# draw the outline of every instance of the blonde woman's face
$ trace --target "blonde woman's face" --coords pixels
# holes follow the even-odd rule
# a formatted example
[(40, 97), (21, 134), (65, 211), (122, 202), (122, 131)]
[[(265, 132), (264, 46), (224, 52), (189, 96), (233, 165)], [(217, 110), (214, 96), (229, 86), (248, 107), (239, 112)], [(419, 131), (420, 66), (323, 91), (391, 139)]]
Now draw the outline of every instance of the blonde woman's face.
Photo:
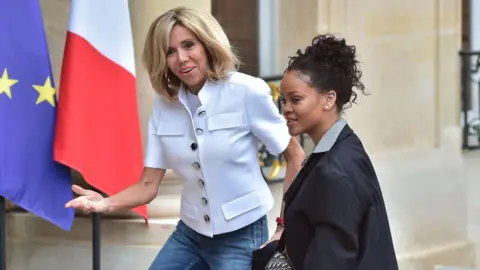
[(186, 84), (191, 91), (199, 91), (202, 87), (206, 79), (206, 74), (208, 67), (208, 60), (206, 50), (203, 44), (198, 39), (196, 35), (188, 29), (181, 25), (175, 25), (170, 34), (170, 40), (169, 49), (167, 52), (167, 64), (169, 69), (185, 84)]

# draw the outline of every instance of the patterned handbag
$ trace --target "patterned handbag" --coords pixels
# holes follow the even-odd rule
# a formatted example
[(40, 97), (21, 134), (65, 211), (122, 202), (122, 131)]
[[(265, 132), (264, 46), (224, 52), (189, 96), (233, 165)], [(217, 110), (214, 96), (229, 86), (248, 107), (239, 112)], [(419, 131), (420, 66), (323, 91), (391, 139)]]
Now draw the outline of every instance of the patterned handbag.
[(265, 267), (265, 270), (294, 270), (294, 268), (288, 256), (286, 245), (285, 241), (284, 234), (282, 234), (277, 247), (277, 251), (275, 251), (269, 260)]
[(283, 253), (279, 251), (275, 252), (267, 264), (265, 268), (265, 270), (294, 270), (293, 266), (291, 264), (287, 254), (286, 249)]

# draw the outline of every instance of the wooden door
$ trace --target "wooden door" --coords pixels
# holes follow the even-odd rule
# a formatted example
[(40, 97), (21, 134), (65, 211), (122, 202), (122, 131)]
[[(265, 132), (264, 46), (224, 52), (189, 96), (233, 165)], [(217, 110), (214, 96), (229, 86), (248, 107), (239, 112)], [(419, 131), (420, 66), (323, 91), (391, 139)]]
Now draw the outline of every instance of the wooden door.
[(211, 4), (212, 8), (212, 15), (217, 19), (224, 29), (232, 44), (236, 49), (242, 64), (239, 71), (246, 73), (253, 76), (258, 76), (259, 72), (259, 49), (258, 26), (258, 0), (212, 0)]

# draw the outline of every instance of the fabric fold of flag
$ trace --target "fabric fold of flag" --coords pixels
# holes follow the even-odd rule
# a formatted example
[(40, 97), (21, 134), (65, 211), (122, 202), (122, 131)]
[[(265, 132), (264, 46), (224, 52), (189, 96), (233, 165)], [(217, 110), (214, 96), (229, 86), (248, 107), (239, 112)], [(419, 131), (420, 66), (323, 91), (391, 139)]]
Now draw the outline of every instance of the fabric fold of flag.
[(70, 230), (74, 216), (74, 210), (64, 208), (65, 203), (73, 198), (71, 187), (71, 177), (69, 168), (54, 161), (53, 156), (53, 147), (56, 110), (56, 93), (40, 6), (37, 0), (23, 0), (19, 1), (1, 1), (0, 12), (0, 195), (6, 198), (26, 210), (52, 223), (65, 230)]
[[(143, 158), (140, 126), (138, 116), (134, 54), (128, 0), (108, 0), (96, 1), (75, 0), (71, 2), (71, 11), (60, 82), (58, 114), (54, 150), (54, 155), (56, 160), (78, 171), (90, 185), (109, 195), (115, 194), (138, 181), (143, 170)], [(133, 210), (147, 219), (146, 205)]]

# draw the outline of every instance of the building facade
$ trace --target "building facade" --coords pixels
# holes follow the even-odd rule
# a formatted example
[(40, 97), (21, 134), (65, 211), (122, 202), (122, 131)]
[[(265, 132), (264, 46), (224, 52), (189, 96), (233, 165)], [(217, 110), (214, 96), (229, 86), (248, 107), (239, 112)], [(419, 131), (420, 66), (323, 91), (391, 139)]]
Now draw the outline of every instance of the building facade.
[[(361, 138), (375, 165), (384, 194), (399, 262), (402, 270), (432, 269), (436, 264), (452, 264), (471, 266), (476, 264), (476, 225), (471, 216), (476, 214), (475, 200), (465, 173), (460, 120), (460, 64), (458, 52), (462, 47), (462, 0), (374, 0), (352, 1), (324, 0), (261, 0), (236, 1), (214, 0), (131, 0), (130, 4), (136, 57), (139, 112), (144, 143), (146, 138), (147, 122), (153, 103), (154, 94), (140, 60), (143, 43), (148, 27), (155, 17), (173, 7), (183, 5), (212, 12), (224, 26), (245, 63), (241, 70), (256, 76), (280, 75), (286, 66), (289, 56), (310, 43), (313, 36), (319, 33), (333, 33), (347, 38), (348, 42), (356, 45), (362, 66), (366, 88), (370, 95), (358, 98), (358, 104), (347, 110), (344, 116)], [(180, 187), (173, 174), (169, 174), (160, 188), (158, 198), (148, 207), (152, 220), (149, 227), (128, 213), (120, 213), (102, 217), (102, 269), (146, 269), (173, 229), (178, 219)], [(8, 218), (7, 248), (9, 269), (87, 269), (91, 267), (91, 220), (78, 214), (72, 232), (66, 233), (39, 219), (25, 214), (11, 214)], [(69, 14), (68, 0), (41, 0), (55, 77), (58, 83)], [(277, 210), (281, 199), (281, 188), (272, 185), (276, 200)], [(307, 140), (304, 148), (308, 153), (314, 146)]]

